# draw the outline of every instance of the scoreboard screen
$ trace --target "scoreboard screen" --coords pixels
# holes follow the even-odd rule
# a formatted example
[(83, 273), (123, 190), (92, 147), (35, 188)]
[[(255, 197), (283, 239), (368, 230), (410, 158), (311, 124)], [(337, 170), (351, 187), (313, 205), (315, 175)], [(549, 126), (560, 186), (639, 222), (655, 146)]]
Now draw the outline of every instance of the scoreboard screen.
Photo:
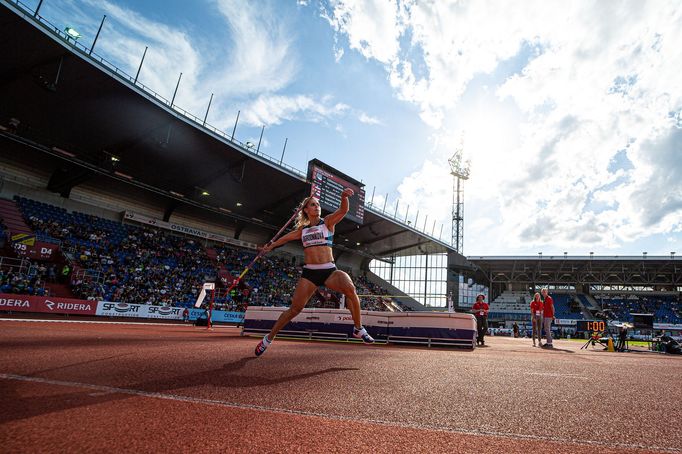
[(312, 195), (320, 201), (321, 209), (332, 212), (339, 208), (341, 201), (341, 193), (346, 188), (350, 188), (355, 192), (354, 196), (349, 198), (349, 211), (346, 218), (359, 224), (363, 224), (364, 214), (364, 210), (365, 192), (363, 188), (363, 184), (352, 178), (315, 159), (308, 163), (308, 178), (312, 184)]
[(596, 320), (592, 321), (584, 320), (578, 320), (576, 324), (576, 332), (605, 332), (608, 328), (606, 321), (602, 320)]

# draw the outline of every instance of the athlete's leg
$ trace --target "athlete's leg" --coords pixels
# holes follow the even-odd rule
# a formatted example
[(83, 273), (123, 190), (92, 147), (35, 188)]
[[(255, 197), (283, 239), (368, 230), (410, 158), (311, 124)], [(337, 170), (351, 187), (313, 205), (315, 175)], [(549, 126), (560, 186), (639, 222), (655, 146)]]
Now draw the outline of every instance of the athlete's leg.
[(280, 330), (296, 316), (301, 312), (318, 287), (307, 279), (301, 278), (298, 282), (294, 293), (291, 305), (288, 310), (284, 311), (280, 316), (276, 322), (268, 335), (269, 340), (272, 341)]
[(327, 279), (324, 285), (330, 289), (342, 293), (346, 298), (345, 304), (351, 313), (354, 323), (355, 328), (359, 329), (362, 325), (360, 307), (360, 302), (354, 285), (348, 274), (340, 270), (335, 270)]
[(357, 338), (361, 338), (364, 342), (369, 344), (374, 343), (374, 340), (362, 325), (360, 302), (354, 284), (348, 275), (344, 271), (336, 270), (329, 276), (325, 282), (325, 286), (335, 291), (343, 293), (346, 298), (346, 305), (351, 313), (354, 322), (353, 337)]
[(255, 349), (255, 356), (261, 356), (274, 339), (278, 332), (297, 315), (300, 313), (318, 286), (306, 279), (302, 278), (298, 282), (293, 297), (291, 306), (281, 314), (271, 330), (258, 344)]

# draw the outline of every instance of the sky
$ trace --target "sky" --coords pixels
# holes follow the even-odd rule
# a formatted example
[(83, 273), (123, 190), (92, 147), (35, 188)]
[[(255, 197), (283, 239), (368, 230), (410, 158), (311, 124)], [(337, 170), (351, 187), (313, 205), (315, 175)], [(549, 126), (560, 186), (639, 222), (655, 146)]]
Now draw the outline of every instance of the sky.
[[(44, 0), (39, 14), (59, 27), (72, 26), (82, 34), (79, 42), (90, 48), (103, 16), (107, 16), (94, 51), (132, 76), (137, 72), (144, 50), (148, 48), (138, 81), (170, 100), (181, 72), (175, 104), (202, 119), (213, 94), (207, 122), (231, 135), (239, 111), (235, 139), (256, 144), (264, 125), (261, 151), (305, 172), (309, 160), (316, 158), (365, 183), (367, 201), (450, 243), (454, 183), (448, 159), (459, 150), (471, 173), (464, 187), (464, 255), (589, 255), (667, 255), (682, 252), (682, 49), (682, 8), (678, 1), (650, 0), (618, 1), (522, 1), (266, 0), (250, 1), (216, 0)], [(35, 8), (39, 0), (23, 0), (29, 8)]]

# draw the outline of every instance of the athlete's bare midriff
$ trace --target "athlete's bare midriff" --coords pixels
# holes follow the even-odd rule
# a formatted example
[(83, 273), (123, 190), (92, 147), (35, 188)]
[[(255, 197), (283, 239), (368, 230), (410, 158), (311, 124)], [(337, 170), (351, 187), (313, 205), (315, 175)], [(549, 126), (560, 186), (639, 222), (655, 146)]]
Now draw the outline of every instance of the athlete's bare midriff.
[(332, 250), (332, 248), (328, 246), (324, 246), (312, 246), (304, 249), (304, 258), (306, 264), (322, 264), (334, 261)]

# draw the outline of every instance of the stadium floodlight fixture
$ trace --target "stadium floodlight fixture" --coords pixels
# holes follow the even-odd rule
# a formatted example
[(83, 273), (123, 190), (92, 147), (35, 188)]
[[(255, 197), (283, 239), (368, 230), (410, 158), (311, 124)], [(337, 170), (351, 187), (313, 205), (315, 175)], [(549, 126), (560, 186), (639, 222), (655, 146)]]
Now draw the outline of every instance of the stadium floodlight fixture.
[(448, 160), (450, 167), (452, 175), (463, 180), (467, 180), (470, 175), (470, 165), (471, 165), (469, 160), (463, 161), (462, 148), (456, 150), (452, 157)]
[(360, 242), (356, 242), (356, 245), (359, 246), (362, 244)]
[(240, 202), (236, 202), (236, 206), (239, 207), (243, 206), (242, 205), (242, 203)]
[(211, 194), (208, 191), (204, 190), (202, 190), (201, 193), (202, 196), (208, 196)]
[(121, 159), (113, 155), (112, 154), (110, 158), (112, 162), (119, 162), (120, 160)]
[(64, 30), (64, 31), (67, 35), (67, 36), (72, 38), (75, 40), (79, 39), (82, 35), (73, 28), (67, 26)]
[(253, 142), (249, 141), (247, 141), (245, 145), (247, 147), (245, 148), (251, 149), (256, 146), (255, 145)]

